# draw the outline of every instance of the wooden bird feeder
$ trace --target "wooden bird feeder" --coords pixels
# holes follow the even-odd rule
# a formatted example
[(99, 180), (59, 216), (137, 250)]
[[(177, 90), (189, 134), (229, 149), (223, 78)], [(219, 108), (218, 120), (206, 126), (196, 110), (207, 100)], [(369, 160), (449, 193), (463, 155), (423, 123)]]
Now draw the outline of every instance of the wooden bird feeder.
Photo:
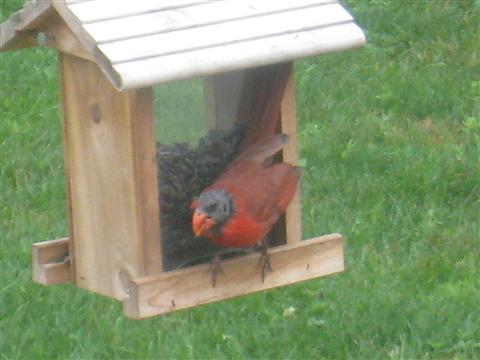
[[(45, 46), (58, 50), (63, 124), (63, 141), (69, 226), (69, 237), (33, 244), (33, 280), (45, 285), (71, 282), (82, 288), (123, 301), (125, 315), (132, 318), (143, 318), (343, 271), (343, 247), (341, 234), (331, 234), (301, 241), (300, 201), (298, 194), (289, 207), (277, 233), (287, 242), (270, 250), (273, 270), (262, 283), (259, 276), (259, 254), (255, 253), (223, 261), (224, 275), (219, 276), (217, 285), (212, 287), (207, 263), (171, 271), (164, 271), (162, 258), (152, 86), (181, 79), (204, 78), (205, 108), (207, 127), (226, 127), (242, 112), (242, 99), (252, 93), (252, 82), (245, 81), (250, 75), (300, 58), (359, 47), (365, 43), (364, 34), (346, 10), (334, 0), (234, 0), (214, 1), (194, 0), (90, 1), (27, 1), (24, 7), (1, 26), (1, 51), (34, 46)], [(281, 104), (281, 131), (290, 135), (291, 140), (283, 152), (283, 161), (297, 163), (294, 79), (291, 73)]]

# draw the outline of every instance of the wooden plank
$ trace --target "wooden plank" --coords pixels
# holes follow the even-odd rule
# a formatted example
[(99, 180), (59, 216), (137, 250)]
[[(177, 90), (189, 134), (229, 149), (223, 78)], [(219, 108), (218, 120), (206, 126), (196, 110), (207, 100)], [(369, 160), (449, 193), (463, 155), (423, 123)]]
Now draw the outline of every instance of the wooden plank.
[[(294, 75), (292, 71), (282, 101), (280, 115), (282, 132), (289, 135), (289, 143), (283, 148), (282, 155), (283, 161), (294, 165), (298, 165), (297, 125), (296, 115), (295, 86)], [(286, 228), (286, 237), (288, 243), (293, 243), (301, 241), (301, 212), (300, 191), (297, 192), (287, 209), (285, 214)]]
[(351, 15), (338, 4), (329, 4), (315, 7), (302, 8), (297, 10), (277, 13), (266, 16), (261, 16), (206, 26), (171, 32), (100, 44), (99, 48), (109, 59), (113, 63), (125, 62), (143, 58), (159, 56), (215, 46), (224, 45), (298, 31), (313, 28), (342, 23), (353, 20)]
[(151, 88), (135, 91), (117, 92), (105, 78), (94, 63), (64, 54), (62, 58), (62, 77), (64, 133), (68, 168), (72, 232), (74, 247), (75, 283), (80, 287), (119, 299), (125, 297), (125, 287), (129, 279), (161, 272), (159, 220), (153, 123), (153, 109)]
[(18, 30), (29, 30), (34, 29), (45, 20), (45, 18), (51, 14), (52, 6), (51, 1), (26, 1), (24, 6), (21, 10), (13, 14), (10, 19), (16, 22), (15, 29)]
[[(79, 19), (70, 11), (70, 7), (76, 4), (71, 4), (70, 6), (66, 3), (62, 1), (57, 1), (52, 3), (55, 9), (71, 30), (75, 35), (78, 40), (83, 46), (86, 49), (91, 53), (96, 55), (98, 58), (98, 50), (96, 46), (96, 41), (84, 30), (83, 25)], [(106, 65), (106, 63), (102, 65)]]
[(139, 238), (144, 240), (140, 249), (144, 252), (141, 255), (143, 268), (141, 274), (155, 274), (160, 272), (162, 268), (161, 259), (161, 241), (159, 217), (160, 215), (158, 187), (158, 172), (156, 158), (156, 149), (153, 89), (148, 87), (134, 91), (129, 91), (129, 115), (131, 124), (133, 152), (134, 173), (137, 223), (139, 224), (137, 230)]
[(31, 31), (40, 24), (44, 22), (45, 18), (52, 13), (50, 1), (44, 1), (40, 2), (26, 2), (23, 8), (11, 15), (9, 19), (0, 25), (0, 51), (6, 51), (21, 48), (34, 46), (36, 45), (35, 32)]
[(82, 23), (89, 23), (136, 15), (151, 12), (156, 12), (196, 5), (203, 3), (210, 2), (207, 0), (164, 0), (160, 1), (156, 0), (126, 1), (115, 1), (114, 6), (112, 0), (99, 0), (68, 5), (71, 11)]
[(118, 64), (112, 67), (120, 80), (116, 85), (120, 88), (133, 88), (145, 86), (157, 83), (237, 70), (280, 62), (286, 62), (300, 58), (324, 53), (340, 51), (362, 46), (366, 40), (363, 33), (353, 22), (330, 27), (314, 29), (238, 43), (181, 53)]
[(206, 129), (212, 129), (216, 128), (225, 129), (230, 129), (240, 116), (240, 108), (246, 77), (246, 71), (242, 70), (223, 74), (218, 74), (205, 78), (204, 83), (205, 113)]
[(37, 42), (35, 37), (35, 33), (31, 31), (16, 31), (14, 27), (12, 27), (7, 24), (0, 24), (0, 51), (6, 51), (36, 46)]
[(264, 283), (260, 280), (259, 254), (253, 254), (221, 263), (226, 273), (218, 276), (216, 288), (212, 286), (209, 268), (209, 263), (185, 269), (133, 280), (130, 284), (128, 297), (124, 301), (124, 312), (127, 317), (139, 319), (159, 315), (178, 310), (272, 288), (286, 285), (343, 271), (343, 253), (342, 236), (338, 234), (331, 234), (289, 245), (280, 246), (271, 250), (271, 259), (273, 272), (268, 274)]
[(73, 222), (72, 200), (71, 181), (70, 183), (69, 147), (70, 141), (68, 137), (69, 133), (67, 125), (68, 116), (69, 112), (67, 108), (67, 98), (65, 92), (64, 75), (66, 71), (64, 64), (64, 59), (67, 55), (62, 53), (58, 53), (59, 86), (59, 90), (61, 102), (62, 132), (62, 138), (64, 166), (64, 171), (66, 194), (67, 220), (70, 240), (68, 246), (68, 250), (70, 258), (70, 269), (72, 282), (76, 278), (75, 263), (75, 256)]
[[(198, 6), (185, 7), (172, 10), (150, 12), (138, 15), (123, 17), (116, 19), (85, 24), (85, 28), (96, 41), (100, 43), (135, 37), (143, 36), (214, 24), (256, 16), (291, 10), (319, 4), (319, 0), (297, 0), (293, 1), (265, 0), (247, 0), (243, 1), (233, 0), (209, 2)], [(324, 4), (335, 2), (330, 0), (320, 2)]]
[(57, 13), (53, 10), (46, 13), (42, 14), (43, 21), (34, 29), (24, 30), (19, 31), (7, 26), (2, 26), (2, 31), (6, 31), (10, 29), (10, 33), (2, 33), (2, 50), (9, 50), (26, 47), (35, 46), (44, 46), (52, 48), (90, 60), (94, 60), (93, 54), (86, 49), (77, 39), (73, 33)]
[[(117, 74), (111, 67), (110, 61), (106, 58), (104, 54), (99, 51), (96, 45), (96, 41), (86, 32), (81, 22), (70, 10), (69, 4), (63, 1), (55, 1), (53, 4), (54, 8), (65, 22), (78, 41), (86, 51), (87, 53), (91, 54), (95, 61), (101, 69), (107, 76), (113, 84), (118, 87), (120, 80)], [(70, 6), (76, 5), (75, 4), (71, 4)]]
[(69, 282), (71, 278), (70, 264), (68, 258), (68, 252), (69, 238), (64, 238), (60, 239), (32, 244), (32, 277), (33, 281), (43, 285), (51, 285)]
[(93, 54), (81, 44), (70, 29), (56, 12), (53, 12), (48, 18), (36, 31), (36, 37), (38, 45), (57, 49), (62, 52), (68, 53), (89, 60), (94, 61)]

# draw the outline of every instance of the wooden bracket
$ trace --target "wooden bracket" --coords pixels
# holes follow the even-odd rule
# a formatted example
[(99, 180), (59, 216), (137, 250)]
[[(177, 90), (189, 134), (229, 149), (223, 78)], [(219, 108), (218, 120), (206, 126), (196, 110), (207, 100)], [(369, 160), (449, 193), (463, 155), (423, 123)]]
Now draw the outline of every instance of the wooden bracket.
[(76, 36), (62, 18), (51, 7), (45, 8), (46, 4), (35, 9), (40, 14), (38, 19), (34, 20), (33, 14), (28, 11), (20, 15), (14, 16), (2, 26), (1, 30), (2, 34), (2, 38), (0, 44), (0, 50), (3, 51), (27, 47), (38, 46), (42, 46), (56, 49), (61, 52), (68, 53), (87, 60), (94, 61), (92, 53), (80, 43)]
[(35, 30), (40, 24), (44, 23), (46, 19), (53, 11), (51, 1), (27, 1), (22, 9), (11, 15), (9, 19), (0, 25), (0, 51), (5, 51), (32, 46), (36, 46), (35, 34)]
[(216, 288), (212, 286), (209, 264), (204, 264), (153, 276), (149, 276), (132, 280), (130, 284), (128, 297), (124, 301), (124, 314), (131, 318), (140, 319), (163, 314), (181, 309), (192, 307), (237, 296), (286, 285), (343, 271), (344, 267), (343, 256), (343, 242), (341, 234), (331, 234), (291, 244), (275, 247), (270, 250), (273, 272), (267, 274), (265, 281), (261, 281), (259, 264), (260, 254), (253, 254), (222, 262), (222, 266), (225, 273), (218, 276)]
[(91, 52), (84, 47), (79, 41), (76, 36), (60, 16), (55, 12), (53, 12), (45, 23), (37, 28), (34, 33), (36, 45), (53, 48), (65, 53), (71, 54), (87, 60), (94, 61), (94, 58)]
[(71, 281), (70, 268), (68, 253), (69, 238), (63, 238), (61, 239), (32, 244), (32, 275), (33, 281), (43, 285), (51, 285), (64, 283)]

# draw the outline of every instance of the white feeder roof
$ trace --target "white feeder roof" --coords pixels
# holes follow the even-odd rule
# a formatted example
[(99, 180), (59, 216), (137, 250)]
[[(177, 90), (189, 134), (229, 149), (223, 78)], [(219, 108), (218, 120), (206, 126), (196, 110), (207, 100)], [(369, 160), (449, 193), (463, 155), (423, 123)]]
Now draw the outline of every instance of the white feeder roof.
[(119, 89), (125, 89), (149, 86), (158, 83), (294, 60), (300, 58), (362, 46), (365, 41), (364, 33), (354, 22), (352, 17), (337, 1), (327, 0), (154, 0), (120, 1), (108, 0), (72, 1), (68, 2), (55, 0), (52, 5), (86, 48), (90, 50), (104, 72)]

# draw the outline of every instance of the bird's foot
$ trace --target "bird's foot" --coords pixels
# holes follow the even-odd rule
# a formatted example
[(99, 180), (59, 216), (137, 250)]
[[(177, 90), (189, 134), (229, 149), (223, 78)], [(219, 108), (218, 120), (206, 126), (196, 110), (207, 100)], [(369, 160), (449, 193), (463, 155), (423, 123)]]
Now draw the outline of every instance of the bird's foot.
[(272, 270), (270, 258), (270, 254), (267, 252), (263, 253), (262, 253), (260, 261), (261, 268), (261, 272), (262, 284), (265, 280), (267, 270), (268, 272), (272, 272)]
[(215, 254), (211, 260), (210, 262), (210, 266), (209, 270), (211, 273), (212, 286), (215, 287), (218, 274), (224, 274), (224, 270), (222, 266), (221, 265), (221, 260), (219, 254)]
[(266, 275), (267, 271), (272, 273), (271, 260), (270, 255), (268, 252), (268, 248), (265, 240), (262, 240), (259, 245), (259, 247), (261, 254), (260, 260), (261, 274), (262, 283), (264, 282)]

